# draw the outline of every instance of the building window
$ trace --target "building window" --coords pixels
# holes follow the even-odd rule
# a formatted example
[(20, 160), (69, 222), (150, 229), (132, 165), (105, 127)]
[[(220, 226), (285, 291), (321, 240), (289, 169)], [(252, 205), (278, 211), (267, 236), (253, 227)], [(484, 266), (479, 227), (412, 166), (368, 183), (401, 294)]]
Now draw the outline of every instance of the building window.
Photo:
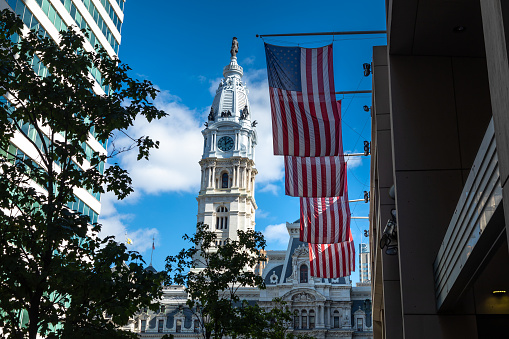
[(363, 320), (362, 318), (358, 318), (357, 321), (357, 331), (363, 331)]
[(301, 313), (301, 327), (302, 329), (306, 329), (308, 328), (307, 323), (307, 312), (308, 311), (304, 310)]
[(182, 319), (181, 321), (180, 319), (176, 321), (176, 332), (179, 333), (181, 332), (182, 324)]
[(228, 228), (228, 210), (225, 206), (221, 206), (216, 209), (217, 214), (216, 219), (216, 229), (222, 230)]
[(339, 318), (339, 313), (336, 309), (333, 314), (333, 327), (335, 328), (339, 328), (339, 323), (340, 325), (339, 321), (340, 317)]
[(199, 320), (194, 320), (194, 331), (195, 333), (199, 333), (200, 331), (200, 324)]
[(301, 265), (300, 270), (300, 283), (307, 283), (308, 281), (308, 269), (307, 265), (303, 264), (305, 265)]
[(296, 310), (294, 312), (294, 329), (299, 329), (299, 312), (300, 311)]
[(143, 333), (145, 332), (146, 326), (146, 320), (141, 320), (140, 325), (140, 332)]
[(222, 186), (220, 187), (224, 188), (228, 188), (229, 180), (229, 178), (228, 173), (223, 173), (222, 176)]
[(309, 327), (310, 329), (314, 329), (315, 327), (315, 315), (314, 310), (310, 310), (309, 313)]
[(158, 331), (159, 333), (163, 332), (164, 320), (160, 319), (159, 321), (158, 319)]

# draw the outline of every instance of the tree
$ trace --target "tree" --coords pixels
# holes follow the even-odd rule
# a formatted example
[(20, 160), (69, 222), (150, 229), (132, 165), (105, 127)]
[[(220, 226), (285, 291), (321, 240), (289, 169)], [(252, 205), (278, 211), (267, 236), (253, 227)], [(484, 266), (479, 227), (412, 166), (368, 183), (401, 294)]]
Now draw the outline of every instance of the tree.
[[(184, 239), (191, 243), (191, 248), (181, 250), (178, 255), (166, 257), (167, 284), (174, 283), (185, 286), (188, 297), (187, 304), (199, 321), (203, 338), (225, 338), (223, 337), (262, 339), (276, 339), (295, 338), (292, 334), (288, 333), (293, 315), (285, 302), (279, 299), (273, 300), (273, 307), (267, 310), (256, 304), (251, 304), (245, 300), (241, 300), (238, 294), (239, 288), (248, 287), (264, 289), (265, 285), (263, 279), (255, 270), (256, 266), (266, 260), (263, 250), (265, 246), (265, 241), (262, 234), (253, 230), (237, 232), (238, 240), (229, 239), (219, 246), (216, 245), (216, 233), (210, 230), (208, 225), (198, 222), (196, 234), (192, 237), (185, 235)], [(306, 336), (297, 338), (311, 338)]]
[(289, 331), (293, 317), (293, 314), (290, 309), (281, 298), (273, 298), (270, 309), (266, 309), (262, 308), (258, 305), (253, 305), (242, 308), (243, 318), (247, 320), (243, 326), (244, 327), (240, 333), (238, 333), (240, 337), (252, 339), (292, 339), (296, 338), (301, 339), (307, 339), (314, 338), (307, 335), (295, 335)]
[(168, 277), (173, 274), (173, 281), (167, 280), (166, 283), (174, 283), (186, 286), (189, 299), (187, 303), (189, 307), (198, 317), (202, 330), (201, 332), (204, 338), (221, 338), (234, 334), (243, 334), (247, 328), (245, 324), (247, 313), (242, 309), (250, 306), (240, 300), (237, 291), (243, 287), (250, 287), (265, 288), (264, 282), (262, 277), (254, 272), (255, 266), (265, 259), (262, 250), (265, 246), (265, 241), (261, 233), (250, 230), (245, 232), (238, 230), (238, 240), (229, 240), (220, 246), (216, 246), (216, 236), (215, 232), (210, 231), (208, 225), (198, 222), (196, 234), (192, 237), (185, 235), (184, 239), (189, 240), (192, 245), (190, 249), (182, 249), (178, 255), (166, 257)]
[[(98, 142), (105, 143), (117, 133), (126, 133), (137, 116), (152, 121), (167, 115), (152, 105), (157, 92), (150, 82), (133, 80), (128, 75), (129, 67), (112, 58), (104, 51), (88, 51), (83, 47), (85, 32), (73, 28), (61, 32), (58, 45), (41, 30), (22, 34), (23, 23), (7, 9), (0, 13), (0, 99), (0, 127), (3, 132), (0, 139), (0, 326), (5, 337), (35, 339), (37, 335), (66, 338), (97, 338), (136, 337), (129, 333), (119, 331), (116, 324), (125, 324), (133, 313), (161, 295), (162, 276), (143, 271), (141, 256), (108, 237), (101, 239), (97, 236), (101, 227), (74, 194), (78, 187), (85, 189), (95, 196), (110, 190), (121, 200), (133, 191), (129, 174), (116, 163), (104, 169), (104, 162), (119, 153), (133, 149), (138, 150), (138, 159), (148, 158), (150, 150), (159, 144), (146, 136), (131, 139), (133, 143), (122, 148), (115, 148), (108, 154), (93, 151), (87, 144), (93, 134)], [(30, 151), (27, 155), (15, 146), (21, 140)], [(109, 95), (96, 94), (92, 88), (100, 86), (106, 89)], [(90, 74), (91, 70), (102, 75), (99, 85)], [(37, 75), (34, 70), (47, 69), (44, 76)]]

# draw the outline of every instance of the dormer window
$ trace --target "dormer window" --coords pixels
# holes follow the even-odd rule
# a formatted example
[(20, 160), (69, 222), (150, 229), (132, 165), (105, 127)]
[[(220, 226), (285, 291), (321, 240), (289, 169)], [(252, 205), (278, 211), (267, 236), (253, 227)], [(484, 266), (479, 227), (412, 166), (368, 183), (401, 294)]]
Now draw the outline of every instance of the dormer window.
[(307, 265), (303, 264), (300, 268), (300, 283), (307, 283), (308, 281), (308, 269)]

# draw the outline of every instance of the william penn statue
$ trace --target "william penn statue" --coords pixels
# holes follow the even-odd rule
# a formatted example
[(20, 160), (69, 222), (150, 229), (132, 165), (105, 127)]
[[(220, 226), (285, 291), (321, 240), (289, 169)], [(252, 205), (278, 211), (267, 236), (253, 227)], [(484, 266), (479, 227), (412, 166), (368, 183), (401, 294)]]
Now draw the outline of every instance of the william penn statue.
[(232, 57), (236, 57), (236, 55), (238, 52), (238, 47), (239, 45), (236, 37), (233, 37), (232, 42), (231, 50), (230, 52)]

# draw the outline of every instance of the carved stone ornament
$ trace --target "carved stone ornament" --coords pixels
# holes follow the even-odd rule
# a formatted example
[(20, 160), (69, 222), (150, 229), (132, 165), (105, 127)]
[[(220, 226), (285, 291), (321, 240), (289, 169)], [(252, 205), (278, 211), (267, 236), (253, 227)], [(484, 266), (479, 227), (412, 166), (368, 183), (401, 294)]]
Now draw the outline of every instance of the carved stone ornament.
[(293, 255), (291, 255), (295, 257), (302, 256), (309, 256), (309, 250), (308, 246), (303, 244), (295, 249)]
[(305, 302), (310, 301), (314, 301), (316, 298), (310, 294), (303, 292), (301, 293), (296, 294), (292, 297), (292, 301), (303, 301)]
[(208, 120), (210, 121), (214, 121), (214, 111), (213, 107), (211, 107), (210, 112), (208, 116)]
[(270, 282), (274, 284), (276, 284), (278, 279), (278, 277), (275, 273), (275, 271), (273, 271), (272, 275), (270, 277)]

